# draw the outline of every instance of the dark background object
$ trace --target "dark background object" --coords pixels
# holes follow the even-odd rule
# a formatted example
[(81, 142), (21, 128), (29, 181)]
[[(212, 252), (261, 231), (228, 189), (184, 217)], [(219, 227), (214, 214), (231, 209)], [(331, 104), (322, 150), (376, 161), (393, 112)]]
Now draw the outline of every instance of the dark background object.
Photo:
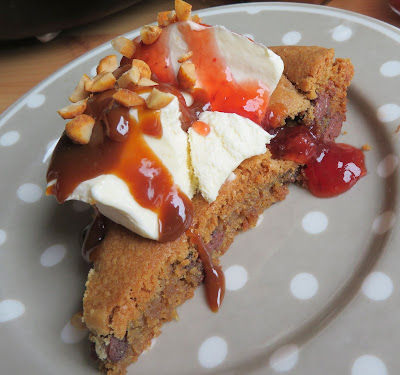
[(21, 39), (59, 31), (91, 22), (121, 10), (141, 0), (43, 0), (0, 0), (0, 40)]

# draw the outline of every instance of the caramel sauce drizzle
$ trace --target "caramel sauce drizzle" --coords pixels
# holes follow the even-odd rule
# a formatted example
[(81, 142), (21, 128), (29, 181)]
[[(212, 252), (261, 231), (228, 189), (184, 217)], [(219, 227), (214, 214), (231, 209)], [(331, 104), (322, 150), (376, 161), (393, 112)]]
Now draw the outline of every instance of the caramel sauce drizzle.
[(212, 253), (208, 247), (203, 241), (201, 237), (197, 231), (192, 228), (186, 232), (191, 240), (197, 247), (199, 257), (202, 262), (205, 276), (204, 281), (207, 301), (210, 308), (213, 312), (217, 312), (221, 306), (225, 293), (225, 278), (221, 266), (213, 264)]
[(59, 202), (64, 202), (81, 182), (91, 179), (100, 175), (112, 174), (122, 179), (127, 184), (132, 195), (142, 207), (149, 209), (158, 214), (159, 220), (159, 240), (163, 242), (174, 240), (190, 226), (192, 219), (192, 204), (189, 198), (174, 184), (172, 175), (144, 140), (143, 135), (149, 135), (158, 138), (162, 137), (162, 128), (159, 117), (159, 111), (150, 110), (144, 107), (137, 107), (139, 122), (129, 115), (129, 109), (118, 105), (112, 101), (112, 95), (116, 90), (110, 90), (92, 97), (88, 102), (87, 113), (97, 120), (89, 144), (84, 146), (75, 144), (64, 134), (61, 138), (51, 160), (47, 175), (47, 182), (57, 179), (57, 183), (51, 186), (49, 193), (54, 194)]

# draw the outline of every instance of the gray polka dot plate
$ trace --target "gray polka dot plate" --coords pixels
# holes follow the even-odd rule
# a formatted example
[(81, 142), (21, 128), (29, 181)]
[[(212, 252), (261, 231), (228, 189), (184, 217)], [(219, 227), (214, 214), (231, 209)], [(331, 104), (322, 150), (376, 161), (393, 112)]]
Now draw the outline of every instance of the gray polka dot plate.
[[(356, 72), (349, 94), (348, 117), (339, 140), (360, 147), (367, 143), (372, 149), (365, 153), (368, 173), (351, 191), (333, 199), (318, 199), (294, 185), (287, 199), (267, 210), (256, 228), (239, 236), (222, 261), (227, 281), (227, 293), (221, 310), (216, 314), (209, 312), (201, 287), (193, 299), (179, 309), (180, 321), (167, 324), (148, 352), (129, 368), (129, 374), (269, 374), (282, 373), (306, 375), (313, 374), (387, 375), (400, 374), (400, 358), (396, 344), (400, 339), (400, 326), (398, 322), (400, 279), (399, 226), (396, 219), (399, 209), (398, 169), (400, 136), (396, 131), (400, 121), (400, 30), (378, 21), (352, 13), (319, 6), (271, 3), (256, 3), (221, 7), (199, 12), (208, 24), (221, 24), (267, 45), (293, 44), (316, 45), (335, 48), (337, 57), (351, 57)], [(64, 125), (55, 111), (67, 105), (67, 99), (82, 73), (91, 73), (101, 57), (111, 52), (111, 46), (107, 44), (95, 49), (55, 73), (12, 106), (0, 119), (0, 167), (1, 172), (0, 233), (1, 280), (0, 297), (0, 347), (2, 374), (66, 374), (85, 375), (98, 373), (89, 356), (85, 331), (76, 330), (69, 322), (72, 315), (81, 309), (81, 298), (89, 267), (80, 258), (79, 239), (81, 230), (90, 221), (90, 211), (83, 205), (71, 202), (59, 207), (53, 198), (44, 196), (46, 166), (52, 149)], [(137, 29), (126, 36), (134, 38), (138, 33)]]

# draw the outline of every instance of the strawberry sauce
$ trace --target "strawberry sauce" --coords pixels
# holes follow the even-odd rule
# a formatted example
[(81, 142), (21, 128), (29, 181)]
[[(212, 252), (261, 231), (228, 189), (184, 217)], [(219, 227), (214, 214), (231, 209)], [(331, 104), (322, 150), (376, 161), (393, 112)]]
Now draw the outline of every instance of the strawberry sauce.
[[(202, 91), (206, 93), (209, 110), (238, 114), (260, 124), (264, 116), (268, 105), (270, 94), (269, 89), (261, 82), (257, 80), (248, 80), (244, 82), (237, 82), (219, 51), (215, 37), (213, 28), (205, 27), (198, 29), (192, 29), (190, 25), (183, 23), (177, 27), (192, 54), (191, 61), (196, 65), (196, 75), (197, 79), (196, 86), (200, 86)], [(158, 82), (177, 85), (176, 75), (171, 60), (169, 47), (170, 28), (165, 28), (157, 41), (150, 46), (140, 44), (136, 50), (134, 58), (144, 60), (150, 67)], [(197, 91), (192, 94), (196, 99)]]
[(307, 188), (313, 195), (323, 198), (333, 197), (341, 194), (348, 190), (362, 177), (366, 175), (365, 158), (362, 151), (352, 146), (346, 144), (330, 142), (325, 143), (321, 141), (314, 135), (313, 128), (302, 125), (298, 126), (281, 128), (277, 130), (276, 135), (272, 140), (269, 148), (274, 158), (286, 160), (291, 160), (304, 165), (303, 175)]

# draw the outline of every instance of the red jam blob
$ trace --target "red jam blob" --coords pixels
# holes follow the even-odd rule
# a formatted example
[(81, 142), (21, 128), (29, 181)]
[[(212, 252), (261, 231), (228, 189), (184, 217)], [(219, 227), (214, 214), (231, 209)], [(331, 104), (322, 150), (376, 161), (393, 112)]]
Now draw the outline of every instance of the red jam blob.
[(222, 304), (225, 292), (225, 278), (222, 269), (219, 265), (214, 265), (211, 252), (207, 245), (203, 243), (201, 236), (193, 229), (190, 229), (187, 233), (191, 240), (197, 247), (199, 257), (202, 262), (205, 276), (204, 282), (205, 286), (207, 301), (210, 308), (213, 312), (217, 312)]
[(348, 190), (362, 177), (366, 175), (366, 171), (364, 153), (360, 150), (346, 144), (338, 143), (331, 143), (327, 144), (322, 144), (318, 145), (315, 155), (311, 160), (307, 162), (307, 166), (304, 171), (306, 177), (308, 189), (313, 195), (323, 198), (331, 197), (339, 195)]
[(279, 128), (275, 137), (272, 140), (269, 148), (274, 158), (294, 161), (301, 164), (306, 164), (303, 173), (305, 177), (307, 187), (312, 194), (318, 197), (326, 198), (336, 196), (343, 193), (348, 190), (362, 177), (366, 175), (365, 158), (362, 151), (350, 145), (332, 142), (324, 143), (315, 136), (312, 128), (303, 125), (299, 126)]
[(210, 133), (210, 126), (204, 122), (200, 121), (196, 121), (192, 124), (191, 128), (199, 134), (199, 135), (206, 136)]
[(304, 125), (298, 125), (293, 127), (285, 127), (278, 130), (275, 137), (272, 140), (269, 148), (274, 158), (294, 161), (300, 164), (306, 164), (315, 153), (317, 141), (310, 128)]
[(276, 128), (282, 125), (283, 120), (286, 118), (287, 114), (287, 108), (284, 104), (280, 103), (274, 103), (273, 105), (269, 106), (266, 112), (266, 114), (263, 120), (262, 121), (261, 125), (264, 129), (268, 131), (268, 130)]

